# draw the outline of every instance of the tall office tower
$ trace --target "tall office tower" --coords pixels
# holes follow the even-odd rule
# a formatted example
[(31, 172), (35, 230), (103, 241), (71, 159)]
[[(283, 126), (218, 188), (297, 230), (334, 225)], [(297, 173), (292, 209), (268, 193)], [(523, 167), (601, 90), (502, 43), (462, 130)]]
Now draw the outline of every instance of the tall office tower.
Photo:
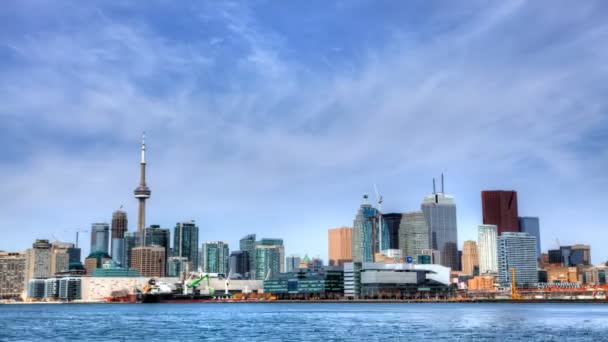
[[(140, 246), (142, 243), (146, 246), (158, 246), (164, 248), (165, 252), (164, 255), (166, 264), (166, 259), (170, 254), (170, 229), (162, 228), (158, 225), (151, 225), (143, 231), (145, 232), (143, 241), (138, 242)], [(165, 263), (165, 270), (167, 268)]]
[(536, 237), (537, 245), (537, 259), (539, 259), (541, 254), (541, 246), (539, 221), (539, 217), (518, 217), (520, 233), (527, 233), (532, 236)]
[[(139, 201), (138, 211), (138, 215), (137, 232), (143, 232), (145, 227), (145, 203), (147, 199), (151, 196), (151, 192), (146, 183), (146, 170), (145, 151), (146, 147), (145, 142), (145, 132), (142, 136), (141, 154), (140, 169), (140, 184), (134, 191), (135, 198)], [(145, 241), (141, 240), (142, 245), (145, 245)]]
[(504, 232), (519, 232), (517, 193), (516, 191), (509, 191), (498, 190), (494, 191), (481, 191), (482, 203), (483, 224), (497, 225), (498, 235), (500, 235)]
[(125, 258), (125, 253), (124, 238), (125, 234), (128, 230), (128, 224), (127, 213), (123, 211), (121, 205), (121, 209), (114, 211), (112, 215), (111, 232), (111, 254), (113, 261), (120, 265), (124, 267), (126, 265)]
[(382, 219), (386, 224), (388, 230), (389, 240), (389, 249), (399, 249), (399, 231), (400, 225), (402, 218), (402, 213), (389, 213), (387, 214), (382, 214)]
[(467, 275), (474, 275), (475, 268), (479, 266), (478, 251), (477, 245), (475, 241), (469, 240), (465, 241), (463, 246), (461, 263), (462, 267), (462, 272)]
[(124, 263), (122, 266), (126, 268), (131, 268), (133, 267), (131, 263), (132, 252), (133, 248), (141, 245), (140, 241), (141, 233), (137, 232), (126, 232), (123, 240), (124, 248)]
[(403, 213), (399, 229), (399, 248), (402, 252), (404, 258), (412, 257), (413, 261), (417, 262), (419, 254), (420, 256), (423, 250), (430, 249), (430, 243), (429, 238), (430, 234), (429, 227), (427, 223), (423, 212), (419, 211)]
[(231, 251), (229, 259), (229, 269), (231, 270), (234, 277), (238, 277), (239, 276), (244, 277), (247, 272), (249, 266), (249, 262), (247, 258), (247, 254), (242, 251)]
[(301, 260), (300, 256), (293, 255), (291, 256), (286, 257), (286, 273), (294, 272), (298, 271)]
[(590, 251), (591, 247), (589, 245), (577, 244), (571, 246), (570, 265), (572, 267), (576, 266), (585, 265), (583, 266), (591, 265)]
[(62, 242), (56, 241), (52, 243), (51, 254), (51, 274), (53, 275), (59, 272), (67, 271), (69, 270), (70, 256), (70, 249), (75, 248), (73, 243)]
[[(283, 239), (271, 238), (262, 238), (260, 241), (256, 242), (256, 249), (258, 245), (267, 246), (276, 246), (279, 252), (279, 272), (284, 274), (285, 270), (285, 250), (283, 242)], [(257, 256), (257, 250), (256, 252), (256, 258)], [(257, 264), (257, 259), (256, 262)]]
[(222, 241), (215, 241), (211, 242), (206, 242), (202, 244), (202, 268), (203, 272), (210, 273), (216, 273), (228, 275), (229, 271), (229, 247), (227, 243)]
[[(390, 242), (389, 234), (386, 222), (383, 221), (383, 229), (379, 229), (380, 220), (379, 219), (380, 214), (378, 210), (367, 203), (363, 203), (360, 207), (354, 221), (353, 228), (353, 241), (352, 254), (354, 262), (374, 262), (375, 255), (383, 250), (388, 249)], [(364, 195), (364, 201), (367, 202), (367, 195)], [(379, 245), (381, 240), (382, 246)]]
[(51, 245), (48, 240), (37, 239), (31, 248), (26, 251), (26, 275), (25, 284), (27, 284), (30, 279), (51, 277)]
[(67, 252), (69, 256), (69, 263), (81, 263), (81, 249), (77, 247), (72, 247), (67, 249)]
[(136, 269), (143, 277), (164, 277), (166, 268), (166, 252), (165, 248), (158, 246), (139, 246), (132, 249), (132, 267)]
[(26, 269), (26, 254), (19, 252), (0, 252), (0, 299), (19, 298), (24, 290), (25, 289)]
[(269, 277), (275, 276), (281, 273), (282, 255), (281, 246), (277, 245), (265, 245), (257, 244), (256, 247), (256, 278), (259, 280), (264, 280)]
[(477, 245), (478, 249), (479, 271), (481, 275), (486, 274), (496, 274), (498, 271), (497, 246), (497, 227), (494, 225), (479, 225), (478, 230), (478, 241)]
[(91, 230), (91, 245), (90, 249), (91, 253), (100, 252), (107, 254), (109, 254), (109, 225), (106, 223), (93, 223)]
[(425, 196), (421, 208), (430, 230), (430, 240), (431, 248), (440, 251), (441, 258), (440, 264), (444, 266), (449, 267), (453, 270), (458, 270), (459, 266), (457, 229), (456, 208), (454, 197), (445, 194), (444, 189), (443, 175), (442, 174), (441, 191), (438, 193), (434, 190), (432, 194)]
[(173, 256), (186, 257), (189, 264), (188, 269), (192, 271), (198, 270), (199, 266), (198, 243), (199, 228), (198, 228), (193, 220), (188, 222), (180, 222), (176, 224), (174, 231)]
[(256, 243), (256, 234), (249, 234), (242, 238), (239, 244), (240, 250), (244, 252), (246, 257), (248, 261), (248, 266), (246, 272), (243, 276), (249, 279), (256, 279), (255, 275), (256, 265), (255, 267), (256, 253), (255, 249)]
[(498, 258), (498, 282), (503, 286), (508, 286), (511, 282), (511, 269), (515, 269), (515, 281), (518, 286), (529, 286), (538, 283), (538, 277), (536, 251), (536, 238), (526, 233), (505, 232), (497, 238)]
[(347, 227), (328, 229), (328, 248), (329, 266), (340, 266), (347, 262), (352, 262), (352, 250), (353, 242), (352, 238), (353, 232), (353, 228)]

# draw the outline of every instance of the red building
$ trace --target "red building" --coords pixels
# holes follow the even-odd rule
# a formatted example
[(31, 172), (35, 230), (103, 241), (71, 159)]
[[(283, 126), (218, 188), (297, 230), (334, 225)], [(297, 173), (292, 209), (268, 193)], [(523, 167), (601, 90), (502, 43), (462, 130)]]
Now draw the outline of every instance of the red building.
[(495, 190), (495, 191), (481, 191), (482, 203), (483, 223), (486, 224), (496, 225), (498, 229), (498, 234), (500, 235), (504, 232), (519, 232), (517, 193), (518, 192), (514, 191)]

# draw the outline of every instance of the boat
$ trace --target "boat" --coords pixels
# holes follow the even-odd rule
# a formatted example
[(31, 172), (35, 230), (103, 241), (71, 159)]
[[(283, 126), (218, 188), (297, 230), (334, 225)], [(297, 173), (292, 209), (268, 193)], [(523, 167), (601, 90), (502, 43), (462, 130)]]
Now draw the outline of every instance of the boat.
[(143, 292), (138, 293), (137, 300), (140, 303), (189, 303), (202, 302), (214, 300), (213, 291), (202, 290), (186, 291), (180, 291), (179, 287), (174, 288), (170, 284), (152, 279), (151, 279), (146, 287), (144, 287)]

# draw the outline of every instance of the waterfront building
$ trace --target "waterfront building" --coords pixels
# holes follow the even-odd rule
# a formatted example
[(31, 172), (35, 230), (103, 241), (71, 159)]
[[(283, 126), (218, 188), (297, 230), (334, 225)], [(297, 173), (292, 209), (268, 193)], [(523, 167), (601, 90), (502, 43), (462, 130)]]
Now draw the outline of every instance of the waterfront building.
[[(279, 255), (279, 273), (285, 273), (285, 248), (283, 243), (283, 239), (271, 238), (263, 238), (256, 242), (256, 249), (258, 245), (259, 246), (273, 246), (277, 248)], [(257, 250), (256, 252), (256, 258), (257, 256)], [(257, 265), (257, 259), (256, 262)]]
[(114, 211), (112, 215), (111, 230), (111, 255), (113, 260), (117, 263), (122, 266), (126, 266), (125, 247), (124, 240), (125, 234), (128, 230), (128, 222), (127, 213), (123, 211), (121, 206), (121, 209)]
[(541, 255), (541, 245), (540, 232), (539, 217), (518, 217), (520, 232), (527, 233), (530, 235), (535, 237), (537, 242), (537, 259), (539, 259)]
[[(146, 169), (145, 152), (146, 148), (145, 141), (145, 132), (142, 136), (141, 152), (140, 169), (140, 182), (138, 187), (134, 190), (134, 194), (139, 203), (138, 209), (138, 213), (137, 232), (143, 232), (146, 225), (145, 222), (145, 218), (146, 214), (145, 205), (146, 200), (151, 196), (151, 192), (149, 188), (146, 183)], [(142, 246), (146, 245), (145, 241), (142, 241)], [(167, 250), (165, 250), (165, 256), (167, 256)]]
[(109, 255), (109, 243), (110, 231), (109, 224), (105, 223), (93, 223), (91, 229), (91, 244), (90, 249), (91, 253), (97, 252), (101, 252)]
[(574, 283), (579, 281), (579, 272), (577, 268), (578, 267), (559, 266), (555, 267), (549, 267), (545, 269), (547, 276), (546, 282), (551, 283)]
[(48, 278), (43, 281), (45, 282), (44, 297), (46, 299), (57, 299), (59, 296), (59, 279), (57, 278)]
[(26, 250), (26, 276), (25, 283), (28, 283), (30, 279), (50, 277), (52, 275), (51, 270), (51, 245), (48, 240), (37, 239), (30, 249)]
[(137, 270), (133, 268), (126, 268), (122, 267), (113, 260), (108, 261), (104, 262), (101, 268), (97, 268), (93, 269), (92, 274), (93, 277), (142, 277)]
[(256, 247), (256, 269), (255, 273), (258, 280), (263, 280), (273, 275), (281, 273), (281, 269), (284, 258), (283, 245), (270, 245), (258, 244)]
[(26, 257), (25, 253), (19, 252), (0, 252), (0, 299), (19, 298), (24, 291), (26, 280)]
[(144, 277), (165, 277), (166, 255), (165, 253), (166, 249), (160, 246), (139, 246), (132, 249), (132, 259), (131, 263), (136, 270)]
[(401, 299), (448, 298), (453, 295), (454, 290), (450, 285), (450, 268), (439, 265), (424, 265), (397, 263), (388, 264), (382, 263), (360, 263), (354, 262), (344, 264), (344, 293), (347, 298), (362, 299)]
[(459, 270), (458, 246), (456, 212), (456, 204), (453, 196), (442, 193), (435, 193), (425, 196), (421, 208), (424, 215), (430, 231), (430, 248), (440, 252), (440, 259), (438, 263), (454, 270)]
[(180, 222), (176, 224), (174, 231), (173, 256), (186, 258), (188, 263), (188, 270), (194, 271), (199, 269), (198, 242), (199, 229), (193, 220), (188, 222)]
[(354, 221), (352, 237), (353, 244), (352, 251), (352, 260), (356, 262), (373, 262), (375, 254), (385, 249), (390, 245), (390, 239), (388, 229), (386, 226), (386, 222), (382, 221), (383, 229), (380, 229), (380, 214), (378, 210), (367, 203), (367, 194), (364, 197), (365, 202), (360, 207)]
[(300, 256), (294, 255), (290, 256), (286, 256), (286, 273), (290, 273), (295, 272), (299, 269), (299, 267), (301, 260)]
[(74, 244), (72, 243), (62, 242), (56, 241), (52, 243), (51, 252), (51, 268), (50, 272), (52, 276), (58, 273), (68, 271), (70, 263), (70, 250), (74, 248)]
[(491, 291), (495, 290), (495, 286), (494, 286), (496, 278), (493, 276), (485, 275), (480, 276), (475, 276), (467, 281), (467, 287), (469, 291)]
[(188, 258), (184, 257), (178, 257), (175, 256), (167, 258), (167, 277), (180, 277), (181, 273), (189, 270), (194, 271), (186, 267), (189, 265)]
[(62, 278), (59, 278), (59, 290), (58, 294), (60, 299), (66, 301), (76, 300), (81, 299), (81, 278), (77, 277), (66, 277)]
[(526, 233), (503, 232), (497, 239), (498, 271), (498, 282), (503, 286), (509, 286), (511, 282), (511, 270), (515, 269), (515, 278), (517, 286), (531, 286), (538, 283), (537, 261), (536, 254), (536, 238)]
[(481, 275), (488, 274), (496, 274), (498, 271), (497, 242), (497, 226), (493, 225), (479, 225), (478, 230), (478, 251), (479, 271)]
[(464, 242), (462, 254), (462, 273), (466, 275), (473, 276), (475, 269), (479, 267), (478, 250), (477, 245), (475, 241), (468, 240)]
[(255, 274), (256, 266), (255, 262), (256, 262), (256, 234), (249, 234), (244, 237), (240, 240), (239, 247), (242, 252), (245, 253), (245, 257), (248, 261), (248, 266), (246, 270), (245, 274), (243, 274), (244, 277), (250, 279), (256, 279)]
[(400, 244), (399, 233), (402, 216), (402, 213), (389, 213), (385, 214), (382, 214), (382, 218), (383, 222), (386, 222), (386, 226), (388, 230), (389, 242), (388, 249), (400, 249)]
[(518, 212), (517, 191), (492, 190), (494, 191), (481, 191), (483, 224), (488, 225), (493, 225), (497, 226), (497, 232), (499, 236), (504, 232), (520, 232), (518, 216)]
[(402, 214), (399, 230), (399, 248), (402, 252), (403, 257), (406, 258), (411, 257), (414, 262), (418, 262), (418, 256), (422, 255), (422, 251), (430, 248), (430, 243), (429, 239), (430, 233), (429, 227), (426, 221), (424, 213), (421, 211), (415, 211)]
[(222, 241), (213, 241), (211, 242), (206, 242), (202, 244), (202, 253), (203, 257), (202, 264), (202, 271), (206, 273), (216, 273), (221, 274), (228, 275), (229, 271), (229, 247), (227, 243)]
[(247, 253), (243, 251), (231, 251), (229, 259), (229, 268), (232, 272), (233, 278), (245, 278), (247, 273), (248, 273), (249, 261), (247, 257)]
[(30, 279), (27, 283), (27, 298), (36, 299), (43, 299), (45, 295), (45, 279), (37, 278), (33, 278), (35, 279)]
[(302, 269), (292, 272), (282, 273), (273, 275), (268, 279), (264, 280), (264, 293), (269, 293), (280, 299), (300, 300), (315, 299), (338, 299), (343, 297), (344, 289), (344, 272), (340, 269), (329, 269), (314, 270)]
[(568, 267), (583, 265), (591, 265), (590, 256), (590, 246), (581, 244), (577, 244), (572, 246), (562, 246), (558, 249), (548, 251), (549, 264), (559, 264)]
[(342, 265), (346, 262), (352, 262), (353, 228), (347, 227), (340, 227), (342, 228), (328, 229), (328, 249), (329, 265), (332, 266)]
[(608, 265), (600, 265), (593, 267), (585, 268), (582, 272), (582, 277), (583, 283), (591, 285), (604, 285), (608, 284)]
[(99, 251), (91, 253), (85, 260), (84, 263), (84, 267), (86, 271), (86, 274), (91, 275), (93, 274), (94, 269), (102, 267), (105, 262), (112, 260), (110, 256), (106, 253)]

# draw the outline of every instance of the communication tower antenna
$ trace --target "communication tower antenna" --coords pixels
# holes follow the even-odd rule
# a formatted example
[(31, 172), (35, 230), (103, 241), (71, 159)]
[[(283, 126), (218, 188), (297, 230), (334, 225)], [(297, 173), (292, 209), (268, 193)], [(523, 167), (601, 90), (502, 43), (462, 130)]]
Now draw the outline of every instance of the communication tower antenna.
[(383, 236), (382, 231), (383, 227), (382, 220), (382, 205), (383, 201), (382, 197), (379, 193), (375, 183), (374, 184), (374, 188), (376, 195), (378, 205), (379, 217), (379, 226), (378, 230), (379, 236), (379, 251), (382, 252), (382, 238)]

